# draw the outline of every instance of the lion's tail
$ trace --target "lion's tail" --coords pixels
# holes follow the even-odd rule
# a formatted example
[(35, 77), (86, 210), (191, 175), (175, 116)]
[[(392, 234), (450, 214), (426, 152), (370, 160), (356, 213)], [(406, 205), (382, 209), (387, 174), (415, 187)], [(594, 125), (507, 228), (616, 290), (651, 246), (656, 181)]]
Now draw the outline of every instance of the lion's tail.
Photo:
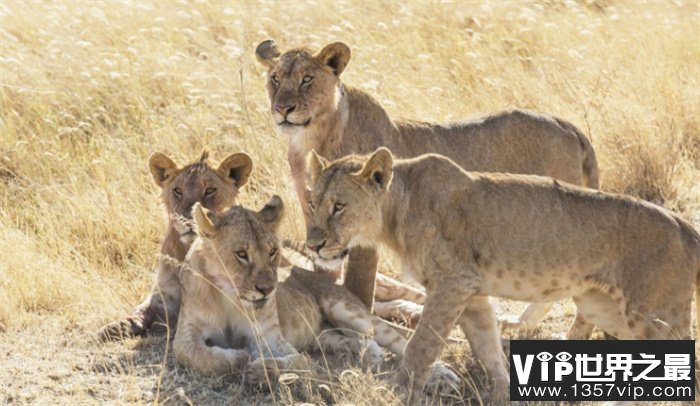
[(564, 128), (573, 132), (578, 137), (583, 153), (583, 163), (582, 167), (584, 182), (584, 186), (594, 189), (600, 189), (599, 178), (598, 165), (595, 152), (589, 139), (574, 125), (564, 120), (557, 119), (558, 124)]

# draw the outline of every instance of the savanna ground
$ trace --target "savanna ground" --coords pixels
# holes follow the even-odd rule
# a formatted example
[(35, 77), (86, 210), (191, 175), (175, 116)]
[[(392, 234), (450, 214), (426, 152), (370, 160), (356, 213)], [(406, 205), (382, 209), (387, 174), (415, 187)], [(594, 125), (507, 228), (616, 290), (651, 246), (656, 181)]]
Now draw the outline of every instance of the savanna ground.
[[(263, 70), (254, 60), (254, 48), (261, 39), (275, 38), (283, 48), (304, 44), (317, 48), (339, 39), (351, 45), (353, 57), (342, 79), (375, 95), (392, 115), (440, 121), (455, 120), (512, 106), (550, 112), (576, 123), (591, 139), (597, 151), (604, 189), (636, 195), (671, 208), (698, 226), (700, 222), (700, 10), (698, 1), (628, 2), (610, 0), (560, 1), (411, 2), (407, 4), (371, 1), (319, 2), (91, 2), (25, 2), (2, 0), (0, 10), (0, 402), (5, 403), (319, 403), (400, 404), (407, 395), (393, 393), (384, 379), (338, 364), (330, 375), (324, 371), (279, 387), (271, 394), (246, 389), (237, 375), (205, 379), (175, 364), (162, 335), (101, 345), (94, 338), (99, 327), (128, 313), (148, 292), (165, 221), (156, 189), (145, 161), (153, 151), (165, 151), (185, 163), (208, 147), (216, 160), (241, 149), (253, 155), (256, 167), (239, 200), (256, 208), (277, 192), (289, 206), (283, 235), (303, 238), (302, 220), (290, 183), (284, 139), (276, 135), (269, 119)], [(487, 392), (481, 370), (466, 347), (451, 345), (444, 355), (468, 381), (461, 402), (479, 403), (478, 391)], [(573, 315), (572, 304), (558, 305), (537, 333), (537, 338), (561, 337)], [(499, 301), (499, 316), (515, 315), (524, 306)], [(453, 398), (429, 398), (433, 402), (453, 403)], [(389, 259), (381, 265), (386, 272), (393, 267)]]

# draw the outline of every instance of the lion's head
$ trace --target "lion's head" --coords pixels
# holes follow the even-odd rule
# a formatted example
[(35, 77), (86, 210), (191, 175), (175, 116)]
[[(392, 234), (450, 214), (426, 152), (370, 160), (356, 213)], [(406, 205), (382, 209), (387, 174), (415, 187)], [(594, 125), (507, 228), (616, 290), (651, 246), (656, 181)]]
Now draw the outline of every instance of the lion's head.
[(170, 158), (164, 154), (159, 152), (152, 154), (149, 160), (149, 167), (155, 183), (162, 189), (162, 198), (168, 214), (184, 243), (190, 243), (195, 236), (194, 229), (191, 220), (192, 207), (196, 203), (200, 203), (204, 208), (216, 212), (221, 212), (234, 205), (239, 190), (247, 181), (252, 169), (252, 160), (246, 153), (236, 153), (229, 156), (219, 163), (218, 167), (212, 168), (207, 162), (208, 154), (206, 150), (196, 162), (180, 167)]
[(312, 151), (308, 158), (308, 184), (311, 189), (308, 194), (311, 217), (307, 232), (307, 244), (309, 249), (318, 255), (319, 259), (332, 262), (343, 258), (350, 248), (357, 246), (371, 246), (381, 233), (382, 221), (381, 202), (390, 185), (393, 172), (393, 157), (387, 148), (380, 148), (369, 157), (351, 156), (345, 157), (330, 163)]
[(287, 134), (295, 134), (337, 108), (339, 77), (349, 62), (351, 54), (349, 46), (341, 42), (329, 44), (316, 54), (305, 48), (292, 49), (282, 54), (273, 40), (265, 40), (257, 46), (256, 55), (259, 62), (268, 68), (267, 83), (268, 94), (271, 104), (270, 108), (272, 117), (278, 129)]
[(273, 297), (278, 282), (277, 273), (280, 259), (278, 240), (275, 233), (281, 222), (283, 211), (283, 201), (277, 196), (273, 196), (269, 202), (258, 212), (236, 206), (221, 214), (206, 210), (198, 202), (193, 209), (193, 215), (198, 235), (200, 239), (198, 251), (205, 257), (207, 275), (221, 292), (238, 295), (245, 307), (260, 309)]

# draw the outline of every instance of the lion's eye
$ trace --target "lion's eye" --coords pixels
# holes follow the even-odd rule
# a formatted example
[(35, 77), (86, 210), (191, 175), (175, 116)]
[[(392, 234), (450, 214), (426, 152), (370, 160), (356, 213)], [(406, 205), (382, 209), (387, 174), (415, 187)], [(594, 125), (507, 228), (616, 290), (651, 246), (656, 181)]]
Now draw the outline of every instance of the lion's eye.
[(213, 187), (208, 187), (205, 192), (205, 196), (209, 197), (210, 196), (214, 195), (216, 193), (217, 189)]
[(313, 78), (313, 77), (309, 75), (305, 75), (302, 80), (302, 84), (308, 84), (312, 82)]
[(270, 256), (271, 258), (276, 256), (277, 252), (278, 252), (276, 248), (272, 248), (270, 251)]
[(241, 251), (237, 251), (236, 254), (239, 259), (246, 261), (248, 260), (248, 256), (246, 251), (244, 250), (239, 250)]
[(333, 208), (333, 214), (338, 214), (344, 210), (345, 206), (345, 204), (340, 203), (336, 203)]
[(181, 189), (176, 187), (172, 191), (174, 195), (177, 199), (181, 199), (183, 194)]
[(271, 77), (271, 81), (275, 84), (279, 84), (279, 80), (277, 76), (276, 75), (272, 75)]

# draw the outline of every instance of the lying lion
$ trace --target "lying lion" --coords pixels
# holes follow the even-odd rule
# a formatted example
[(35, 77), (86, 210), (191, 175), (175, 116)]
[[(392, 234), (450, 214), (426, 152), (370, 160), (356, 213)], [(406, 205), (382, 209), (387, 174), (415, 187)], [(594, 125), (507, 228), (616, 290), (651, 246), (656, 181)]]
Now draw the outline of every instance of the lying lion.
[(413, 374), (413, 389), (420, 389), (426, 381), (428, 368), (438, 355), (450, 330), (458, 323), (469, 340), (471, 348), (501, 390), (508, 386), (508, 373), (493, 310), (485, 296), (495, 296), (524, 301), (543, 302), (572, 297), (582, 317), (619, 339), (651, 339), (691, 337), (691, 306), (700, 273), (700, 236), (690, 225), (668, 210), (638, 199), (581, 188), (544, 177), (466, 172), (448, 158), (432, 154), (395, 162), (389, 150), (380, 148), (369, 157), (349, 156), (329, 163), (314, 152), (309, 157), (310, 207), (312, 214), (306, 243), (323, 258), (333, 258), (339, 252), (358, 246), (374, 247), (379, 242), (395, 252), (402, 261), (403, 269), (426, 288), (427, 295), (423, 315), (405, 350), (401, 381), (406, 383)]
[[(349, 46), (341, 42), (332, 43), (317, 52), (304, 48), (292, 49), (282, 53), (274, 40), (265, 40), (256, 47), (256, 57), (267, 69), (266, 87), (270, 102), (270, 113), (278, 132), (288, 138), (288, 159), (298, 196), (306, 219), (310, 217), (305, 190), (306, 174), (304, 159), (313, 148), (323, 158), (334, 159), (353, 153), (369, 153), (381, 146), (387, 147), (400, 157), (408, 158), (427, 153), (438, 153), (449, 157), (466, 170), (475, 171), (519, 173), (551, 176), (577, 185), (598, 188), (598, 168), (595, 154), (590, 142), (574, 125), (557, 117), (521, 110), (510, 110), (466, 121), (443, 124), (391, 119), (377, 100), (364, 91), (341, 82), (340, 77), (352, 57)], [(375, 252), (357, 248), (350, 251), (344, 284), (371, 309), (373, 304), (377, 256)], [(550, 308), (551, 304), (542, 304), (529, 309), (519, 320), (528, 328), (534, 327)], [(379, 300), (398, 298), (405, 290), (393, 287), (390, 280), (384, 280)], [(390, 316), (393, 307), (385, 305), (374, 309)]]
[[(319, 347), (327, 352), (350, 351), (356, 353), (365, 352), (364, 359), (372, 369), (378, 367), (384, 356), (378, 344), (401, 357), (407, 340), (379, 318), (370, 314), (359, 299), (328, 276), (297, 269), (282, 283), (278, 284), (277, 270), (280, 259), (278, 240), (275, 234), (282, 216), (283, 205), (280, 197), (274, 196), (264, 208), (256, 212), (237, 206), (222, 214), (210, 212), (197, 203), (193, 210), (198, 237), (187, 256), (185, 269), (181, 274), (183, 296), (179, 322), (174, 341), (174, 351), (179, 362), (203, 373), (214, 374), (246, 368), (246, 381), (253, 383), (263, 383), (282, 370), (299, 368), (303, 363), (298, 351), (307, 348)], [(459, 378), (442, 363), (435, 363), (430, 380), (445, 389), (459, 386)]]
[[(232, 206), (235, 202), (240, 188), (245, 185), (252, 170), (252, 160), (246, 153), (235, 153), (222, 160), (216, 168), (211, 167), (207, 161), (209, 153), (205, 151), (198, 160), (180, 168), (171, 158), (162, 153), (154, 153), (149, 159), (149, 168), (155, 182), (162, 190), (161, 197), (168, 216), (168, 224), (165, 236), (160, 252), (166, 258), (174, 258), (179, 261), (183, 261), (195, 234), (190, 221), (192, 208), (195, 203), (199, 203), (209, 210), (220, 212)], [(104, 340), (143, 335), (157, 322), (165, 324), (171, 328), (176, 327), (180, 304), (180, 282), (178, 273), (170, 261), (159, 259), (156, 280), (151, 293), (145, 300), (133, 310), (132, 314), (122, 320), (113, 322), (102, 328), (98, 335)]]

